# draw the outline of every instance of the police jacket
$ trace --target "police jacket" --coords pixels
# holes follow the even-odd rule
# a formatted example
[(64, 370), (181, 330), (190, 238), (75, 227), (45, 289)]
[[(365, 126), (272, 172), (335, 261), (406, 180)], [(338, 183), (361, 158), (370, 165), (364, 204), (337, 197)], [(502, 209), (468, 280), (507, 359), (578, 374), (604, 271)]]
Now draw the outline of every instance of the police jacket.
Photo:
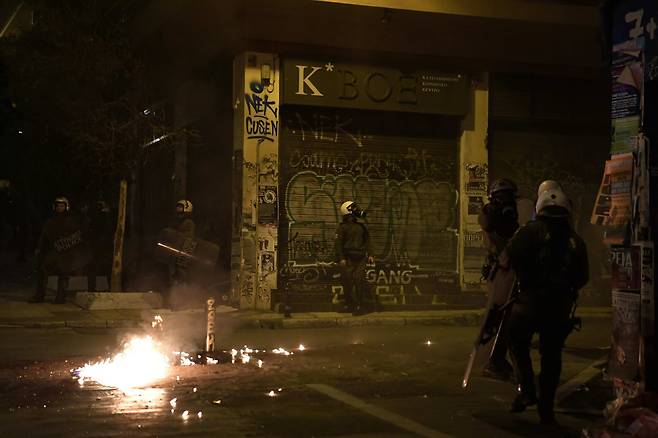
[(361, 258), (371, 253), (369, 233), (365, 225), (359, 222), (352, 216), (348, 214), (339, 225), (336, 232), (335, 241), (335, 254), (338, 261), (349, 258)]
[(180, 217), (177, 217), (173, 224), (171, 228), (172, 228), (186, 237), (191, 238), (195, 238), (195, 227), (196, 229), (195, 223), (192, 218), (188, 215), (184, 215)]
[(37, 248), (40, 253), (46, 253), (52, 251), (59, 253), (67, 252), (77, 246), (82, 242), (82, 229), (81, 224), (77, 216), (69, 212), (57, 213), (44, 224)]
[(518, 277), (522, 295), (554, 297), (557, 295), (575, 299), (578, 290), (582, 288), (589, 280), (589, 269), (586, 245), (582, 239), (572, 228), (567, 218), (553, 218), (540, 216), (519, 229), (509, 242), (505, 250), (505, 254)]
[(478, 216), (478, 222), (480, 226), (485, 233), (485, 241), (488, 251), (498, 254), (501, 253), (509, 240), (514, 234), (519, 227), (517, 207), (515, 202), (506, 202), (492, 201), (483, 207)]

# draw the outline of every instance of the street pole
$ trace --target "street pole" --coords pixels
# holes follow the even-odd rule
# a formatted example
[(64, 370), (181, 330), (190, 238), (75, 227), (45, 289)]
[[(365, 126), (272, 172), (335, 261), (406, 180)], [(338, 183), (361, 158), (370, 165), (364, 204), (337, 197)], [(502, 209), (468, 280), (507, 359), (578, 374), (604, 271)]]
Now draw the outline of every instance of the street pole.
[(110, 290), (113, 292), (120, 292), (122, 289), (122, 261), (124, 238), (126, 214), (127, 188), (127, 183), (125, 179), (120, 182), (120, 187), (118, 209), (118, 216), (117, 225), (114, 238), (114, 248), (112, 270), (110, 285)]
[(214, 351), (215, 343), (215, 302), (213, 298), (209, 298), (207, 301), (207, 327), (206, 346), (205, 353), (210, 353)]

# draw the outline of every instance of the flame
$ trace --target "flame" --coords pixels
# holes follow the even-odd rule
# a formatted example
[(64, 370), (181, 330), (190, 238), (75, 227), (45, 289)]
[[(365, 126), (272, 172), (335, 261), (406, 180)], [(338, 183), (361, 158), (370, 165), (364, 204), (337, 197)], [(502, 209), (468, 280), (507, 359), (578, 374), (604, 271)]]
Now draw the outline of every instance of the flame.
[(155, 314), (154, 319), (151, 323), (153, 329), (159, 329), (161, 332), (163, 329), (163, 319), (161, 315), (156, 315)]
[(87, 381), (94, 381), (106, 386), (115, 387), (119, 389), (127, 389), (147, 386), (167, 376), (170, 366), (168, 357), (159, 351), (155, 342), (150, 336), (132, 338), (124, 345), (123, 350), (111, 358), (95, 363), (88, 363), (75, 371), (78, 377), (81, 387)]
[(302, 344), (300, 344), (298, 348), (299, 351), (305, 351), (306, 349), (306, 347)]

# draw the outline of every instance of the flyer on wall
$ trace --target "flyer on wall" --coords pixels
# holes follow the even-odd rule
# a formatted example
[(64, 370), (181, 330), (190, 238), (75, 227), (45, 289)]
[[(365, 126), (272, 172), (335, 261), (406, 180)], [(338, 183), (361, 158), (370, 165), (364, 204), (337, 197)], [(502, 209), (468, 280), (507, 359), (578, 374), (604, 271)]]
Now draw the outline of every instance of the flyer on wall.
[(631, 213), (631, 194), (633, 167), (633, 153), (613, 155), (611, 159), (606, 161), (604, 173), (595, 205), (591, 220), (593, 224), (607, 227), (607, 243), (618, 244), (623, 240), (623, 233), (630, 219)]
[(620, 154), (634, 151), (637, 146), (637, 141), (641, 123), (641, 112), (643, 77), (642, 50), (636, 46), (635, 41), (631, 41), (615, 46), (612, 56), (611, 77), (612, 81), (611, 100), (611, 154)]

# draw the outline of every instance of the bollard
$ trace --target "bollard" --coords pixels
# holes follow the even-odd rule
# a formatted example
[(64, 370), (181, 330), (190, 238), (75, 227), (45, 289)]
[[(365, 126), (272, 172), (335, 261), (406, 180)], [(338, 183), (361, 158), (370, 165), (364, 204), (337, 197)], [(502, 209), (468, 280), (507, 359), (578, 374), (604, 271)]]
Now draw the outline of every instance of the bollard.
[(215, 345), (215, 302), (213, 298), (209, 298), (207, 301), (207, 327), (206, 348), (206, 352), (213, 352)]

